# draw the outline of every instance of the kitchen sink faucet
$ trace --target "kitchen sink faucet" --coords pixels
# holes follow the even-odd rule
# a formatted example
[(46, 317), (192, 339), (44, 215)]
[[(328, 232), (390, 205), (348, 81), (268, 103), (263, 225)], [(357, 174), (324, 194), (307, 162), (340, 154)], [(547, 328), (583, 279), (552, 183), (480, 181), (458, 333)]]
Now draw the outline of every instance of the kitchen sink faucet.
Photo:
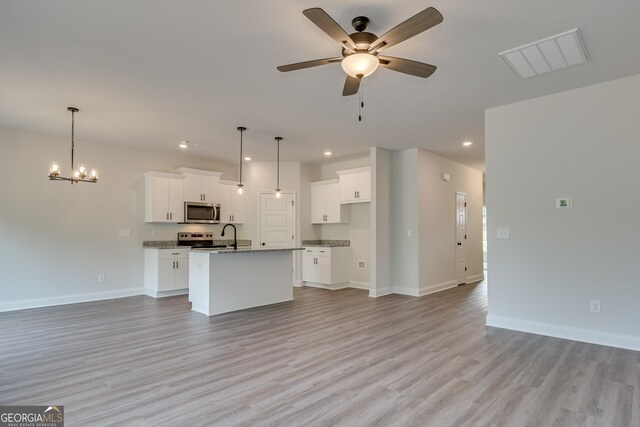
[(221, 237), (224, 237), (225, 235), (225, 229), (229, 226), (231, 226), (232, 227), (234, 232), (233, 245), (234, 250), (237, 250), (237, 232), (236, 228), (234, 224), (228, 223), (223, 228), (221, 233)]

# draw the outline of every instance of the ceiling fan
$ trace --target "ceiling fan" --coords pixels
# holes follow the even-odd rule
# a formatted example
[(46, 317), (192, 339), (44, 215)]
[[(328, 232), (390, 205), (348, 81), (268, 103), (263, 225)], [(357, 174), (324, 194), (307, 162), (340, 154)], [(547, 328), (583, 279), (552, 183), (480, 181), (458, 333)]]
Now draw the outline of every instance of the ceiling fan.
[(365, 30), (369, 21), (368, 17), (358, 16), (352, 20), (352, 25), (356, 31), (349, 35), (321, 8), (312, 8), (304, 10), (303, 14), (317, 26), (338, 43), (342, 48), (341, 56), (301, 62), (277, 67), (278, 71), (285, 72), (303, 69), (328, 64), (340, 62), (347, 76), (342, 95), (347, 96), (356, 94), (359, 90), (361, 79), (371, 74), (380, 66), (388, 69), (423, 78), (429, 77), (436, 70), (437, 66), (406, 59), (380, 55), (381, 51), (408, 39), (442, 22), (443, 18), (440, 12), (433, 7), (429, 7), (398, 25), (379, 37)]

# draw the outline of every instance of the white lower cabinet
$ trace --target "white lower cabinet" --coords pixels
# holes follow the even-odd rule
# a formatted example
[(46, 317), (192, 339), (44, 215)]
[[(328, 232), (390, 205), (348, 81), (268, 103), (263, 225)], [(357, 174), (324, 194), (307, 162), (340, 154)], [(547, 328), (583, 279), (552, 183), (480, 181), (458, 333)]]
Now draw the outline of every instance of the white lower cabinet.
[(303, 254), (303, 265), (302, 278), (307, 286), (314, 286), (326, 288), (338, 288), (348, 285), (349, 279), (349, 265), (350, 247), (305, 247)]
[(156, 298), (159, 297), (188, 293), (189, 249), (165, 249), (147, 248), (145, 251), (144, 280), (145, 294)]

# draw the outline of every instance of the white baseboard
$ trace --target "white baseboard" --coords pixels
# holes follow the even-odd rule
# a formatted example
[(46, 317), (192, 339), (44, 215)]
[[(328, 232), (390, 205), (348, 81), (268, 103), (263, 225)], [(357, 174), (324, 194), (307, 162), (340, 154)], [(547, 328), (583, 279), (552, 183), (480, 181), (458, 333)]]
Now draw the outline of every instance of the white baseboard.
[(369, 289), (369, 297), (379, 297), (391, 294), (393, 290), (389, 287), (386, 288), (378, 289)]
[(400, 287), (394, 286), (392, 289), (392, 293), (397, 294), (409, 296), (415, 296), (415, 297), (419, 296), (419, 292), (417, 288)]
[(362, 289), (369, 290), (370, 288), (370, 286), (369, 282), (351, 281), (350, 280), (349, 287), (358, 289)]
[(311, 287), (323, 289), (334, 290), (348, 288), (349, 286), (349, 282), (347, 282), (331, 285), (324, 284), (313, 282), (304, 282), (306, 287)]
[(484, 274), (482, 273), (480, 274), (479, 274), (467, 277), (467, 279), (466, 283), (468, 284), (477, 282), (485, 280), (484, 279)]
[(540, 322), (510, 317), (487, 314), (486, 326), (495, 327), (542, 335), (601, 345), (640, 351), (640, 337), (594, 330)]
[(118, 290), (68, 295), (44, 298), (21, 300), (0, 303), (0, 312), (52, 306), (62, 305), (85, 302), (105, 300), (140, 295), (144, 294), (144, 288), (131, 288)]
[(306, 283), (301, 280), (295, 280), (293, 286), (296, 287), (304, 287)]
[(146, 288), (144, 293), (148, 296), (155, 298), (160, 298), (179, 295), (184, 295), (189, 293), (188, 288), (184, 288), (186, 289), (183, 289), (167, 291), (156, 292), (152, 290), (147, 290)]
[(452, 280), (454, 281), (449, 281), (440, 283), (422, 288), (418, 292), (418, 296), (422, 296), (438, 292), (458, 286), (457, 280)]

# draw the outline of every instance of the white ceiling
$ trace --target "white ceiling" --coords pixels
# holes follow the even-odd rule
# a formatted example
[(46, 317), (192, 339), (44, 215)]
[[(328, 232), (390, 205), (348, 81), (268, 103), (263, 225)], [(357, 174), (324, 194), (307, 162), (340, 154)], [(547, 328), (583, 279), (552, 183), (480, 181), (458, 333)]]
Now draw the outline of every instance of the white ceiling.
[[(247, 126), (245, 151), (257, 160), (274, 160), (276, 136), (283, 136), (282, 159), (288, 161), (323, 162), (327, 148), (338, 158), (367, 152), (370, 145), (396, 149), (421, 147), (480, 169), (484, 168), (484, 109), (633, 74), (640, 73), (640, 3), (636, 0), (470, 0), (450, 1), (316, 0), (224, 1), (127, 0), (3, 0), (0, 4), (0, 126), (63, 136), (69, 135), (70, 118), (66, 106), (78, 106), (76, 125), (78, 139), (127, 145), (144, 145), (178, 150), (177, 143), (183, 138), (199, 144), (192, 152), (230, 162), (237, 161), (238, 125)], [(364, 81), (364, 122), (358, 123), (357, 97), (341, 97), (345, 75), (338, 64), (287, 73), (277, 72), (278, 65), (339, 55), (341, 48), (300, 13), (307, 7), (322, 7), (349, 33), (351, 18), (363, 14), (371, 19), (368, 30), (379, 35), (428, 6), (435, 6), (443, 14), (445, 22), (389, 50), (385, 54), (436, 64), (439, 69), (427, 80), (381, 69)], [(558, 33), (579, 27), (592, 62), (527, 80), (519, 80), (496, 53)], [(477, 143), (469, 149), (460, 145), (467, 138)]]

